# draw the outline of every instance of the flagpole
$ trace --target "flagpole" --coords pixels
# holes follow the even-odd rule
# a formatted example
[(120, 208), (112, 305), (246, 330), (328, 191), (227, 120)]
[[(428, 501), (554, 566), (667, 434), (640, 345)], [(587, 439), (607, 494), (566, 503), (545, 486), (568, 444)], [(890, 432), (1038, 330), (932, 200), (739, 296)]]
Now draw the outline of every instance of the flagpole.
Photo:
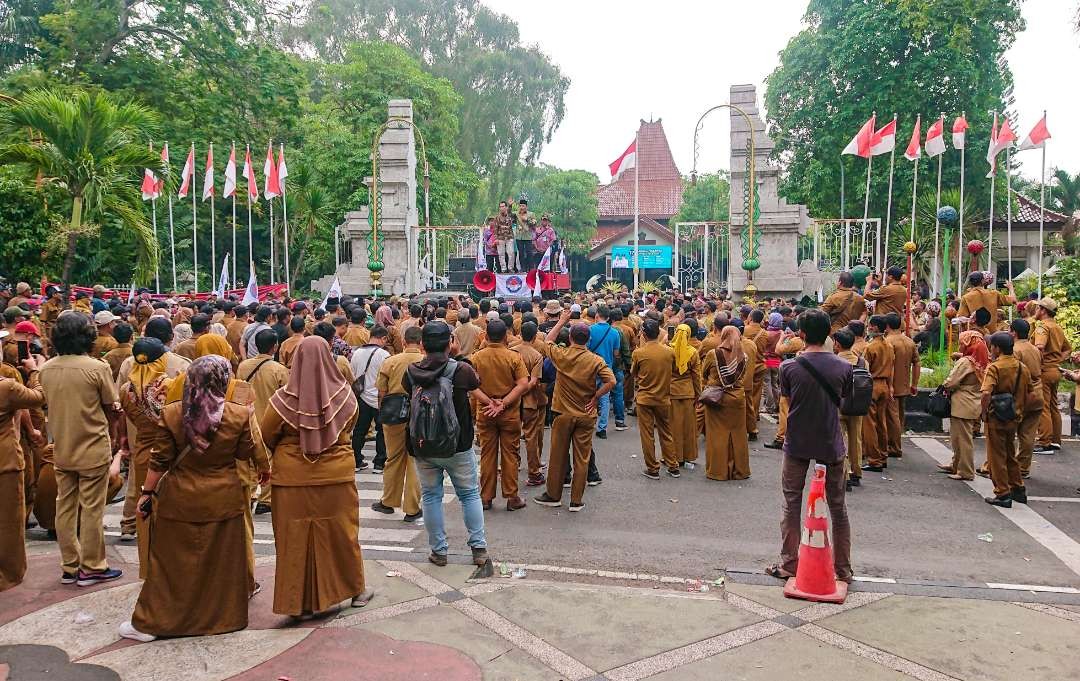
[[(991, 162), (991, 176), (989, 223), (989, 227), (987, 241), (987, 265), (988, 271), (993, 258), (993, 237), (994, 215), (995, 199), (996, 177), (996, 160), (997, 154), (995, 149)], [(990, 111), (993, 118), (992, 136), (997, 124), (997, 111)], [(991, 146), (996, 145), (996, 140), (991, 139)], [(959, 296), (962, 291), (958, 291)]]
[(193, 238), (193, 272), (194, 282), (193, 291), (198, 294), (198, 267), (197, 244), (197, 193), (195, 190), (195, 181), (194, 152), (195, 146), (193, 141), (191, 147), (192, 169), (191, 184), (190, 191), (192, 198), (193, 222), (192, 228)]
[[(1007, 257), (1008, 263), (1007, 270), (1010, 281), (1013, 275), (1012, 268), (1012, 221), (1011, 198), (1011, 142), (1010, 146), (1006, 147), (1006, 171), (1007, 189), (1006, 196), (1007, 218)], [(1040, 258), (1041, 256), (1042, 245), (1041, 243), (1042, 235), (1040, 229)], [(1041, 297), (1041, 277), (1039, 283), (1039, 292)], [(996, 267), (992, 272), (996, 275)], [(1040, 272), (1041, 270), (1041, 260), (1040, 262)]]
[(894, 165), (895, 159), (895, 136), (897, 128), (897, 114), (894, 113), (894, 141), (893, 148), (890, 154), (890, 162), (886, 221), (885, 240), (882, 244), (880, 237), (880, 220), (878, 224), (878, 239), (881, 250), (879, 262), (879, 268), (882, 272), (888, 268), (888, 252), (891, 228), (891, 213), (893, 186)]
[(154, 236), (154, 246), (155, 250), (158, 254), (158, 259), (155, 271), (155, 292), (159, 294), (161, 293), (160, 284), (160, 246), (158, 241), (156, 215), (156, 197), (151, 198), (152, 212), (152, 224)]
[(639, 184), (640, 170), (642, 163), (642, 154), (640, 146), (640, 129), (635, 135), (635, 165), (634, 169), (635, 173), (634, 196), (634, 262), (633, 283), (634, 291), (638, 290), (639, 280)]
[[(1038, 294), (1041, 299), (1042, 297), (1043, 264), (1044, 246), (1045, 197), (1046, 154), (1046, 140), (1042, 140), (1042, 164), (1040, 190), (1040, 209), (1039, 232), (1039, 249), (1038, 272)], [(1045, 122), (1046, 118), (1046, 110), (1044, 110), (1043, 122)], [(1010, 258), (1010, 280), (1011, 278), (1011, 260)]]
[[(938, 156), (939, 162), (937, 176), (937, 193), (936, 198), (935, 221), (934, 255), (933, 264), (933, 290), (935, 294), (940, 292), (939, 264), (940, 220), (938, 213), (940, 210), (940, 203), (943, 159), (944, 153), (943, 150)], [(944, 144), (944, 114), (942, 113), (940, 117), (942, 133), (942, 144)]]
[[(956, 294), (959, 298), (962, 293), (962, 284), (963, 280), (962, 267), (963, 241), (964, 199), (965, 169), (966, 137), (966, 129), (965, 132), (964, 144), (960, 151), (960, 198), (958, 232), (957, 257), (957, 284)], [(962, 117), (966, 123), (966, 111), (962, 113)]]
[(169, 231), (170, 249), (171, 255), (172, 277), (173, 282), (172, 291), (176, 292), (178, 288), (177, 279), (176, 258), (174, 228), (173, 207), (171, 196), (169, 192), (168, 197)]
[[(287, 205), (285, 185), (279, 180), (281, 192), (284, 247), (284, 268), (285, 282), (291, 294), (291, 271), (289, 253), (289, 228), (287, 214)], [(283, 142), (279, 146), (279, 160), (283, 160)], [(280, 179), (280, 162), (277, 170)]]
[[(216, 288), (218, 279), (216, 265), (216, 248), (215, 225), (215, 190), (212, 183), (210, 196), (211, 206), (211, 265), (212, 273), (211, 281)], [(208, 158), (212, 160), (212, 141), (209, 145), (209, 154)]]
[[(253, 244), (252, 229), (252, 196), (250, 179), (254, 174), (254, 167), (247, 162), (250, 157), (250, 145), (246, 142), (245, 149), (245, 166), (251, 166), (250, 171), (251, 175), (244, 178), (247, 186), (247, 198), (248, 230), (247, 230), (249, 253), (249, 280), (254, 272)], [(254, 197), (257, 201), (257, 192)]]
[[(861, 240), (860, 257), (866, 254), (866, 231), (867, 227), (866, 223), (868, 218), (869, 194), (870, 190), (871, 173), (873, 154), (871, 153), (867, 159), (868, 163), (864, 201), (864, 215), (861, 228)], [(874, 115), (876, 118), (876, 111)]]
[(235, 142), (232, 142), (230, 158), (233, 160), (233, 177), (232, 204), (232, 259), (231, 263), (232, 267), (231, 278), (232, 285), (236, 287), (238, 283), (236, 277), (236, 252), (237, 248), (236, 233), (236, 203), (235, 198), (237, 182), (236, 184)]

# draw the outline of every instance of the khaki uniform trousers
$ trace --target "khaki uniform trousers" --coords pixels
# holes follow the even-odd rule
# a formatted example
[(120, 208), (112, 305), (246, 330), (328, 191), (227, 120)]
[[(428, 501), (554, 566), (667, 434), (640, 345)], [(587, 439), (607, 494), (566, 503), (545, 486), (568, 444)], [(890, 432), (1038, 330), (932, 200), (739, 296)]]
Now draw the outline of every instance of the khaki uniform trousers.
[(1030, 472), (1033, 456), (1033, 451), (1040, 424), (1042, 420), (1043, 410), (1026, 413), (1018, 428), (1018, 455), (1021, 473), (1025, 475)]
[(637, 408), (637, 416), (641, 446), (646, 468), (651, 473), (659, 472), (660, 464), (655, 455), (655, 440), (658, 435), (663, 463), (670, 470), (679, 468), (679, 458), (676, 456), (671, 426), (671, 405), (665, 406), (649, 405), (638, 403)]
[(552, 425), (546, 492), (549, 497), (555, 500), (561, 500), (563, 489), (562, 485), (567, 472), (571, 446), (573, 446), (573, 473), (571, 487), (571, 503), (581, 503), (586, 486), (593, 435), (597, 420), (596, 415), (582, 416), (573, 416), (565, 414), (557, 414)]
[(790, 405), (789, 399), (785, 396), (781, 395), (779, 399), (778, 408), (778, 426), (775, 441), (782, 442), (786, 439), (787, 422)]
[(766, 372), (763, 365), (761, 365), (761, 370), (754, 373), (752, 387), (752, 392), (748, 392), (744, 391), (746, 402), (746, 429), (748, 434), (758, 434), (758, 428), (759, 414), (764, 382), (764, 377)]
[(887, 465), (887, 413), (891, 399), (889, 381), (882, 379), (875, 379), (869, 413), (863, 417), (862, 430), (862, 440), (863, 452), (868, 464), (879, 466)]
[(480, 472), (480, 493), (482, 501), (489, 502), (496, 496), (497, 478), (501, 467), (501, 478), (502, 498), (511, 499), (518, 496), (518, 482), (517, 478), (520, 464), (519, 446), (521, 435), (521, 417), (516, 404), (493, 418), (485, 415), (482, 410), (478, 415), (476, 426), (481, 451)]
[(1062, 429), (1061, 414), (1058, 408), (1057, 392), (1061, 376), (1060, 370), (1055, 368), (1042, 371), (1041, 377), (1043, 394), (1043, 407), (1038, 432), (1038, 443), (1043, 446), (1061, 443)]
[(905, 428), (905, 408), (906, 396), (892, 397), (889, 403), (887, 417), (887, 457), (902, 458), (902, 438)]
[(951, 464), (954, 473), (966, 480), (971, 480), (974, 476), (974, 453), (973, 438), (975, 426), (980, 419), (968, 419), (957, 417), (950, 417), (949, 423), (950, 435), (950, 442), (953, 453), (953, 458)]
[(56, 517), (56, 529), (63, 570), (69, 573), (74, 573), (81, 569), (88, 572), (107, 569), (104, 539), (103, 519), (109, 482), (109, 464), (85, 471), (67, 471), (55, 468), (57, 488)]
[(383, 424), (382, 427), (387, 453), (383, 474), (383, 493), (381, 503), (392, 508), (402, 508), (403, 512), (410, 515), (419, 513), (421, 491), (414, 460), (407, 454), (406, 443), (408, 422), (397, 424)]
[(988, 461), (996, 497), (1024, 487), (1016, 445), (1018, 425), (1017, 421), (1003, 422), (991, 416), (988, 420), (986, 431)]
[(522, 407), (522, 434), (525, 444), (528, 474), (532, 477), (538, 477), (541, 473), (541, 458), (543, 447), (545, 408), (526, 408)]
[(845, 470), (845, 475), (856, 478), (862, 478), (861, 466), (862, 462), (862, 440), (863, 416), (855, 416), (841, 415), (841, 430), (846, 443)]

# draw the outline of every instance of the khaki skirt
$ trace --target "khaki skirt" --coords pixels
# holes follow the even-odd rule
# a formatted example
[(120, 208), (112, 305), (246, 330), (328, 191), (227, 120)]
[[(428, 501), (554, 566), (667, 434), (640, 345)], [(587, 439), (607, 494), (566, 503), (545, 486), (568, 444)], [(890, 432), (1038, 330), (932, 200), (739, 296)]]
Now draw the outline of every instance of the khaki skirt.
[(13, 471), (0, 474), (0, 592), (14, 587), (22, 583), (27, 567), (25, 548), (25, 517), (23, 471)]

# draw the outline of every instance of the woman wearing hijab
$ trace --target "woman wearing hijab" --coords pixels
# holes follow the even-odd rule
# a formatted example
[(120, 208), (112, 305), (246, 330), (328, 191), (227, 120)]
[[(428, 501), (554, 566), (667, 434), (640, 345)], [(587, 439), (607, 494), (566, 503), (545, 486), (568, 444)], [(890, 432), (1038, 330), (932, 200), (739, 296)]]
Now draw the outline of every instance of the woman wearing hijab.
[(171, 347), (175, 349), (181, 344), (193, 337), (193, 331), (190, 325), (185, 322), (174, 326), (173, 335), (173, 339)]
[(375, 319), (376, 323), (385, 327), (388, 332), (387, 342), (385, 348), (393, 355), (402, 352), (404, 347), (402, 335), (400, 329), (396, 326), (391, 307), (382, 304), (375, 312)]
[(149, 521), (148, 571), (131, 620), (120, 625), (120, 636), (146, 642), (160, 636), (212, 635), (245, 629), (248, 622), (248, 603), (254, 581), (248, 556), (244, 512), (248, 502), (235, 462), (254, 458), (262, 483), (269, 479), (269, 464), (255, 446), (251, 426), (250, 388), (243, 381), (232, 380), (230, 364), (221, 356), (209, 355), (196, 359), (186, 372), (180, 400), (167, 402), (161, 413), (162, 425), (149, 464), (149, 470), (138, 503), (139, 514)]
[(672, 432), (676, 455), (682, 463), (692, 463), (698, 458), (697, 439), (698, 434), (695, 407), (695, 402), (701, 391), (701, 361), (696, 350), (691, 343), (691, 330), (688, 324), (680, 324), (677, 328), (671, 345), (675, 355), (675, 363), (670, 389), (672, 424)]
[(947, 473), (949, 478), (956, 480), (972, 480), (974, 476), (974, 459), (973, 434), (981, 416), (981, 385), (990, 361), (986, 344), (981, 332), (969, 330), (961, 333), (959, 337), (960, 356), (942, 385), (951, 395), (950, 440), (953, 451), (953, 458), (951, 464), (938, 466), (941, 471)]
[[(130, 461), (134, 474), (130, 478), (133, 483), (146, 479), (153, 450), (159, 446), (158, 438), (161, 434), (160, 419), (165, 400), (165, 389), (169, 380), (166, 376), (165, 346), (159, 339), (148, 336), (136, 341), (132, 349), (134, 363), (127, 382), (119, 390), (120, 402), (128, 421), (128, 437), (131, 444)], [(147, 520), (136, 512), (135, 521), (135, 533), (138, 543), (140, 578), (146, 579), (149, 563), (149, 541)]]
[(322, 612), (350, 598), (354, 607), (365, 606), (374, 594), (365, 587), (364, 570), (359, 540), (359, 501), (354, 475), (354, 460), (351, 437), (358, 406), (356, 398), (336, 366), (326, 342), (318, 336), (305, 337), (295, 352), (289, 383), (274, 393), (260, 423), (265, 446), (273, 452), (274, 472), (270, 494), (277, 560), (273, 612), (298, 617)]
[(719, 388), (724, 392), (720, 406), (704, 406), (706, 451), (706, 477), (713, 480), (738, 480), (750, 477), (748, 442), (746, 427), (746, 407), (743, 382), (747, 362), (738, 329), (730, 325), (724, 327), (720, 335), (717, 348), (705, 355), (702, 366), (703, 378), (706, 386)]
[(778, 312), (772, 312), (768, 315), (766, 334), (765, 360), (766, 372), (764, 379), (765, 408), (768, 413), (778, 414), (780, 393), (779, 382), (779, 367), (782, 359), (776, 351), (776, 347), (780, 340), (783, 328), (783, 316)]
[(238, 364), (238, 362), (227, 340), (224, 336), (212, 333), (206, 333), (199, 337), (196, 341), (195, 349), (196, 357), (202, 357), (210, 355), (217, 355), (223, 357), (229, 362), (234, 373)]
[(22, 583), (27, 568), (25, 540), (26, 514), (24, 495), (27, 464), (22, 447), (30, 446), (28, 442), (20, 443), (18, 411), (27, 409), (44, 407), (45, 397), (38, 378), (39, 358), (32, 358), (23, 361), (22, 365), (28, 372), (27, 385), (6, 373), (0, 375), (0, 593)]

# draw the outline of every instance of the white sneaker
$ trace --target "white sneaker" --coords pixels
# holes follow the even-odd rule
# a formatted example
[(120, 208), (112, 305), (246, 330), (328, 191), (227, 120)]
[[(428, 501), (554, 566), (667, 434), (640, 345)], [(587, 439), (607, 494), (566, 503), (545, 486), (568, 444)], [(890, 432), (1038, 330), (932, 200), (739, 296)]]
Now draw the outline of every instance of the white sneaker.
[(121, 637), (146, 643), (156, 640), (156, 636), (144, 633), (139, 631), (134, 628), (130, 620), (120, 623), (118, 632)]

